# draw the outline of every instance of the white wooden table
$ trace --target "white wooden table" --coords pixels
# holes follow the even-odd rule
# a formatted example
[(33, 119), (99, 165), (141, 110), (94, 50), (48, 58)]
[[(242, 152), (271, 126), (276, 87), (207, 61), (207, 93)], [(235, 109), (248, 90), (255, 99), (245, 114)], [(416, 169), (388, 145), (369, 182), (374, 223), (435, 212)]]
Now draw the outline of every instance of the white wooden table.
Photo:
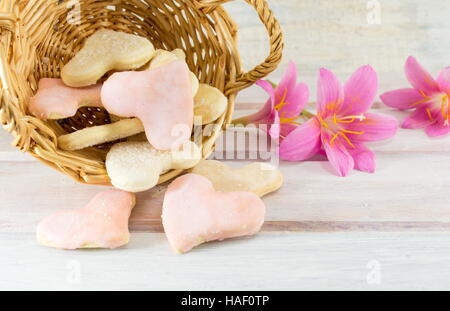
[[(378, 155), (378, 172), (372, 175), (354, 171), (348, 178), (339, 178), (332, 174), (327, 162), (282, 163), (280, 168), (286, 176), (283, 189), (264, 198), (268, 209), (267, 222), (262, 233), (254, 237), (207, 244), (185, 255), (176, 255), (170, 250), (159, 221), (160, 205), (163, 195), (161, 189), (138, 195), (138, 204), (129, 223), (133, 231), (130, 244), (117, 250), (60, 251), (40, 246), (36, 243), (34, 233), (36, 225), (43, 217), (62, 208), (77, 208), (85, 204), (95, 193), (103, 188), (78, 184), (9, 146), (10, 137), (5, 131), (0, 132), (0, 194), (3, 202), (0, 211), (0, 289), (59, 289), (70, 290), (125, 289), (176, 290), (287, 289), (352, 289), (371, 290), (394, 289), (433, 289), (450, 288), (448, 264), (450, 257), (450, 207), (447, 202), (450, 164), (447, 154), (450, 150), (450, 138), (429, 141), (421, 131), (401, 131), (397, 137), (388, 142), (371, 145)], [(242, 95), (238, 114), (246, 113), (255, 104), (245, 104), (247, 99), (264, 98), (264, 94), (255, 89)]]
[[(39, 220), (58, 209), (80, 207), (102, 188), (78, 184), (9, 146), (12, 137), (0, 130), (0, 289), (114, 290), (213, 290), (252, 289), (261, 290), (346, 289), (369, 290), (404, 289), (450, 289), (450, 206), (448, 201), (450, 137), (436, 140), (428, 139), (422, 131), (401, 131), (395, 138), (387, 142), (372, 144), (378, 158), (378, 169), (375, 175), (354, 172), (347, 178), (339, 178), (331, 174), (327, 162), (282, 163), (281, 167), (286, 179), (283, 189), (264, 198), (268, 208), (267, 223), (262, 233), (254, 237), (207, 244), (181, 257), (171, 252), (158, 220), (162, 195), (156, 191), (138, 195), (138, 205), (131, 219), (132, 237), (129, 246), (116, 250), (62, 251), (41, 247), (35, 242), (34, 231)], [(448, 40), (449, 26), (441, 16), (449, 16), (450, 6), (438, 0), (426, 1), (381, 1), (381, 24), (367, 24), (367, 1), (351, 0), (287, 0), (271, 2), (285, 29), (287, 42), (285, 65), (288, 59), (297, 60), (302, 80), (314, 86), (318, 67), (325, 66), (335, 70), (343, 78), (360, 65), (371, 63), (380, 72), (381, 90), (407, 86), (401, 70), (407, 55), (417, 55), (433, 72), (450, 63), (448, 56), (450, 45)], [(265, 54), (265, 34), (253, 13), (237, 1), (227, 5), (242, 27), (240, 46), (246, 66), (255, 65)], [(244, 114), (255, 108), (255, 103), (265, 101), (265, 94), (255, 89), (240, 95), (238, 114)], [(384, 109), (379, 110), (403, 118), (404, 114)], [(275, 73), (274, 80), (281, 75), (281, 69)]]

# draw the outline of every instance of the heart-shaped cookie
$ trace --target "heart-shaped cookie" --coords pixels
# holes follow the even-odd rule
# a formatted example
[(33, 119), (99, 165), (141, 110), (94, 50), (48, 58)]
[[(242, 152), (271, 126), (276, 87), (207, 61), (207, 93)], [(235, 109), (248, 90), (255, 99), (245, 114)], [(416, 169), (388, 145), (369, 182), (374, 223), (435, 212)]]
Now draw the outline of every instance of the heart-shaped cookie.
[(201, 124), (203, 125), (211, 123), (215, 121), (221, 117), (225, 113), (228, 103), (228, 101), (224, 94), (218, 89), (214, 87), (210, 86), (206, 84), (200, 84), (197, 92), (194, 99), (194, 113), (195, 117), (201, 117)]
[(158, 68), (166, 65), (174, 61), (180, 60), (184, 61), (186, 60), (186, 56), (182, 49), (176, 49), (172, 51), (168, 51), (161, 49), (157, 49), (154, 54), (151, 60), (143, 69), (145, 70), (149, 70)]
[[(162, 67), (172, 62), (177, 61), (186, 61), (186, 56), (183, 50), (179, 49), (176, 49), (170, 52), (162, 49), (157, 49), (154, 54), (153, 58), (147, 65), (143, 67), (143, 70), (152, 70), (157, 68)], [(199, 87), (199, 81), (196, 75), (192, 72), (190, 72), (190, 76), (192, 89), (192, 94), (194, 95), (198, 93)]]
[(253, 163), (240, 168), (232, 168), (219, 161), (209, 160), (202, 160), (196, 167), (192, 169), (192, 173), (204, 176), (210, 180), (213, 184), (215, 189), (219, 191), (242, 191), (251, 192), (261, 197), (277, 190), (283, 185), (283, 175), (279, 170), (271, 165), (264, 163)]
[(112, 147), (107, 156), (106, 161), (106, 165), (107, 171), (112, 183), (116, 188), (131, 192), (140, 192), (148, 190), (152, 188), (157, 184), (161, 174), (171, 169), (188, 169), (193, 167), (201, 160), (201, 149), (194, 143), (189, 141), (176, 150), (166, 151), (157, 150), (147, 142), (127, 142), (116, 144)]
[(136, 202), (135, 195), (130, 193), (118, 190), (109, 190), (100, 193), (95, 196), (86, 207), (75, 210), (69, 210), (61, 211), (46, 218), (40, 222), (37, 228), (37, 236), (38, 242), (46, 246), (71, 250), (81, 248), (115, 248), (128, 244), (129, 238), (128, 221), (132, 210)]
[(135, 35), (103, 29), (98, 31), (87, 39), (83, 48), (62, 69), (61, 76), (65, 84), (72, 87), (82, 87), (94, 84), (104, 75), (109, 71), (114, 70), (128, 70), (137, 69), (147, 63), (152, 57), (155, 51), (153, 46), (148, 39)]
[(194, 103), (189, 69), (184, 61), (176, 61), (157, 69), (135, 72), (121, 72), (113, 74), (103, 85), (101, 97), (104, 106), (110, 113), (123, 117), (136, 117), (143, 123), (148, 140), (156, 149), (163, 150), (177, 149), (184, 143), (190, 140), (193, 126)]
[(189, 174), (178, 178), (169, 185), (164, 198), (162, 219), (166, 235), (173, 249), (179, 253), (184, 253), (205, 242), (256, 234), (261, 228), (264, 222), (266, 208), (262, 200), (253, 193), (245, 192), (219, 192), (214, 189), (212, 183), (205, 177), (193, 174)]
[(96, 107), (102, 107), (101, 98), (101, 85), (97, 84), (93, 86), (81, 88), (72, 88), (65, 85), (61, 79), (44, 78), (39, 81), (37, 93), (31, 98), (28, 107), (29, 111), (34, 115), (42, 120), (53, 119), (61, 119), (74, 116), (79, 108), (87, 106)]

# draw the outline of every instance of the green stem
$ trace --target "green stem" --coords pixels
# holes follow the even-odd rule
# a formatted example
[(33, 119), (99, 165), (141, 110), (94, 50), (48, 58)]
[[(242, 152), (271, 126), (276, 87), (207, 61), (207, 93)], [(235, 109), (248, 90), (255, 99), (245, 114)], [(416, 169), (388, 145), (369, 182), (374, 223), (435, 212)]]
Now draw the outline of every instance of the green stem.
[(270, 83), (275, 90), (278, 86), (278, 84), (277, 84), (272, 81), (268, 79), (265, 80)]
[(309, 112), (310, 111), (304, 110), (303, 111), (301, 114), (303, 116), (308, 117), (306, 118), (310, 119), (314, 117), (316, 116), (314, 114)]
[(244, 116), (246, 117), (242, 117), (231, 121), (231, 124), (236, 125), (247, 125), (247, 120), (246, 120), (248, 116)]

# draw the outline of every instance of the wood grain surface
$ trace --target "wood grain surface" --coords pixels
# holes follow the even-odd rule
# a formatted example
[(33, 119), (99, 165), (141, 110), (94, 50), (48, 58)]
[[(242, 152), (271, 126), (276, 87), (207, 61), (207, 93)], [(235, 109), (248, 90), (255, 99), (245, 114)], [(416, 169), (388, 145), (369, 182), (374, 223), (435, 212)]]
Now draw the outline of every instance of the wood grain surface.
[[(60, 289), (64, 290), (127, 289), (187, 290), (270, 289), (356, 289), (360, 290), (409, 289), (448, 289), (450, 276), (447, 268), (450, 257), (450, 208), (448, 201), (450, 137), (430, 139), (421, 131), (401, 130), (393, 140), (370, 145), (377, 155), (377, 171), (374, 175), (354, 171), (347, 179), (335, 176), (327, 162), (317, 160), (300, 163), (282, 163), (280, 167), (286, 178), (282, 189), (264, 198), (268, 212), (264, 232), (254, 237), (204, 245), (183, 256), (172, 254), (162, 231), (160, 217), (164, 186), (138, 195), (138, 204), (131, 218), (132, 239), (128, 246), (114, 251), (106, 250), (66, 252), (37, 246), (34, 235), (36, 224), (44, 217), (58, 210), (82, 207), (99, 191), (106, 188), (79, 184), (11, 147), (12, 138), (3, 130), (0, 134), (0, 289)], [(442, 1), (402, 0), (287, 0), (271, 1), (275, 14), (281, 20), (286, 36), (286, 51), (283, 63), (270, 79), (277, 81), (290, 58), (298, 63), (300, 79), (311, 86), (313, 102), (318, 69), (324, 67), (334, 70), (342, 80), (359, 66), (371, 63), (380, 74), (380, 91), (408, 86), (402, 70), (406, 56), (415, 55), (435, 74), (443, 67), (450, 64), (449, 24), (443, 16), (450, 16), (450, 4)], [(267, 54), (267, 40), (265, 32), (253, 11), (242, 1), (236, 0), (225, 5), (240, 26), (240, 48), (245, 67), (249, 69), (262, 61)], [(256, 87), (239, 95), (236, 115), (244, 115), (259, 108), (267, 96)], [(395, 115), (401, 120), (406, 115), (377, 105), (376, 111)], [(243, 165), (244, 161), (230, 161), (231, 166)]]
[(427, 290), (448, 289), (450, 274), (448, 263), (450, 259), (450, 236), (446, 233), (262, 233), (254, 237), (206, 244), (185, 255), (173, 255), (163, 234), (134, 233), (127, 247), (116, 250), (89, 250), (69, 252), (50, 249), (36, 245), (33, 234), (14, 233), (0, 233), (0, 290), (214, 290)]
[[(265, 231), (420, 231), (428, 230), (437, 231), (450, 231), (450, 207), (447, 200), (447, 186), (450, 182), (448, 154), (450, 150), (450, 139), (446, 137), (438, 139), (429, 139), (421, 130), (400, 130), (399, 134), (389, 141), (371, 144), (372, 149), (377, 153), (377, 173), (371, 174), (354, 171), (346, 179), (335, 175), (327, 161), (309, 161), (297, 163), (280, 162), (280, 168), (285, 178), (285, 183), (280, 190), (265, 197), (265, 202), (268, 208)], [(52, 170), (26, 154), (22, 154), (6, 144), (8, 135), (3, 132), (0, 147), (0, 184), (5, 186), (1, 190), (3, 208), (0, 214), (0, 232), (34, 232), (37, 222), (50, 213), (61, 208), (77, 208), (87, 203), (94, 194), (106, 187), (90, 186), (75, 183), (67, 177)], [(138, 194), (138, 204), (133, 212), (130, 224), (133, 231), (162, 232), (160, 216), (165, 186), (161, 186), (147, 192)], [(373, 111), (396, 115), (400, 120), (405, 113), (394, 112), (384, 107)], [(225, 161), (232, 166), (244, 166), (246, 161)], [(257, 104), (242, 104), (242, 108), (256, 108)], [(253, 110), (241, 109), (237, 115), (248, 113)]]
[[(320, 67), (326, 67), (341, 74), (348, 75), (361, 65), (370, 64), (382, 75), (382, 86), (396, 87), (405, 82), (400, 80), (391, 85), (392, 75), (396, 78), (401, 77), (403, 65), (408, 55), (413, 55), (424, 62), (431, 71), (436, 72), (450, 64), (450, 41), (445, 39), (448, 35), (450, 27), (443, 16), (450, 16), (450, 4), (437, 0), (422, 1), (418, 0), (305, 0), (269, 0), (270, 5), (282, 25), (286, 40), (285, 57), (282, 65), (275, 75), (279, 77), (288, 61), (293, 60), (299, 63), (300, 76), (314, 78)], [(237, 0), (225, 5), (241, 28), (239, 34), (239, 45), (244, 65), (249, 69), (268, 56), (268, 43), (267, 36), (256, 15), (249, 6), (243, 5), (243, 1)]]

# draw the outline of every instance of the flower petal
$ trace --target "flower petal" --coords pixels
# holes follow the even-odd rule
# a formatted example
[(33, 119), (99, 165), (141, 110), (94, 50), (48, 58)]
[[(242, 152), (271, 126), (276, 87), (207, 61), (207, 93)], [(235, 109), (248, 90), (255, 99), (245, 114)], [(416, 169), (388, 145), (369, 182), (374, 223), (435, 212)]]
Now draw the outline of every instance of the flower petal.
[(392, 91), (382, 94), (380, 97), (384, 104), (391, 107), (401, 110), (405, 110), (410, 109), (416, 107), (419, 103), (423, 102), (425, 98), (418, 90), (414, 89), (400, 89)]
[(320, 150), (321, 146), (320, 134), (321, 134), (318, 120), (316, 118), (312, 118), (307, 122), (293, 131), (287, 136), (283, 139), (280, 145), (280, 157), (282, 160), (293, 161), (302, 161), (308, 159), (316, 154)]
[(298, 125), (296, 125), (289, 123), (283, 123), (281, 124), (280, 125), (280, 134), (282, 137), (286, 137), (287, 136), (292, 132), (298, 128)]
[(449, 133), (450, 133), (450, 126), (443, 125), (438, 123), (437, 123), (430, 125), (427, 127), (425, 129), (426, 134), (431, 137), (437, 137), (441, 136), (446, 135)]
[(419, 108), (412, 112), (410, 116), (405, 119), (402, 124), (402, 128), (409, 129), (415, 129), (424, 128), (428, 126), (433, 123), (435, 122), (431, 120), (428, 114), (425, 109), (421, 108)]
[(435, 79), (424, 69), (414, 57), (410, 56), (407, 61), (405, 65), (405, 69), (406, 75), (412, 86), (416, 89), (423, 92), (428, 95), (437, 92), (439, 92), (439, 88), (437, 83)]
[(450, 67), (445, 67), (440, 73), (438, 77), (437, 82), (441, 91), (445, 93), (450, 94)]
[(287, 104), (282, 107), (279, 111), (282, 116), (287, 118), (299, 116), (304, 109), (308, 102), (309, 98), (309, 89), (307, 85), (303, 83), (296, 85), (292, 90), (288, 90), (285, 100), (284, 100)]
[(260, 111), (248, 116), (243, 117), (233, 120), (233, 124), (241, 124), (245, 125), (250, 124), (271, 124), (274, 122), (275, 102), (275, 92), (271, 84), (267, 81), (263, 80), (258, 80), (255, 84), (259, 86), (268, 93), (270, 97)]
[(263, 80), (260, 80), (255, 83), (255, 84), (259, 86), (268, 93), (270, 97), (269, 101), (272, 106), (271, 108), (274, 109), (275, 99), (275, 91), (271, 83), (267, 81)]
[(273, 111), (273, 120), (271, 125), (270, 126), (269, 135), (274, 139), (279, 139), (280, 137), (281, 128), (280, 119), (277, 111)]
[(340, 144), (333, 144), (333, 145), (328, 142), (324, 143), (324, 148), (328, 159), (330, 163), (336, 170), (339, 175), (343, 177), (347, 176), (352, 169), (353, 171), (354, 165), (354, 161), (352, 157), (344, 146)]
[(347, 82), (344, 90), (345, 98), (341, 114), (346, 115), (358, 114), (366, 112), (373, 104), (378, 88), (378, 79), (377, 74), (371, 66), (363, 66), (354, 73)]
[(278, 86), (275, 90), (275, 102), (279, 104), (287, 92), (293, 91), (296, 85), (297, 77), (297, 70), (296, 65), (293, 61), (289, 61), (288, 67), (281, 80), (281, 81)]
[(372, 173), (374, 173), (376, 168), (376, 160), (375, 162), (376, 157), (374, 152), (367, 148), (364, 144), (360, 143), (361, 144), (356, 144), (354, 148), (347, 149), (350, 154), (353, 158), (355, 163), (355, 169), (365, 172)]
[(394, 117), (382, 114), (365, 113), (366, 119), (359, 122), (357, 121), (349, 125), (348, 128), (349, 129), (356, 132), (362, 132), (362, 134), (350, 134), (349, 136), (351, 141), (361, 142), (370, 141), (376, 141), (389, 139), (395, 135), (398, 129), (398, 121)]
[(341, 109), (344, 97), (344, 90), (342, 86), (334, 74), (330, 71), (326, 69), (322, 68), (320, 72), (317, 89), (317, 103), (319, 112), (323, 118), (340, 110)]

